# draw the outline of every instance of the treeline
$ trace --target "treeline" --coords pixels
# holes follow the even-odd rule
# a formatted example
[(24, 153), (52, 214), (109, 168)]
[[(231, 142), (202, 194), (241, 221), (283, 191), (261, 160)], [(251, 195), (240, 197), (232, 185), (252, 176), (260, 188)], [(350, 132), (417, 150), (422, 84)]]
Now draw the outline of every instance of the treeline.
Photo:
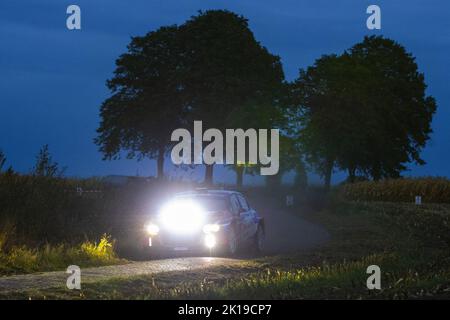
[[(324, 177), (326, 187), (330, 184), (332, 173), (336, 170), (344, 170), (348, 172), (350, 182), (362, 177), (376, 180), (399, 177), (408, 162), (423, 164), (420, 154), (431, 134), (431, 121), (436, 109), (435, 99), (426, 95), (426, 84), (412, 54), (397, 42), (380, 36), (367, 37), (341, 54), (329, 54), (318, 58), (313, 65), (299, 72), (298, 78), (291, 82), (285, 79), (280, 57), (272, 53), (256, 40), (245, 17), (223, 10), (209, 10), (192, 17), (181, 25), (164, 26), (145, 35), (132, 38), (127, 51), (117, 59), (114, 76), (107, 83), (112, 95), (102, 103), (100, 113), (101, 121), (95, 141), (106, 159), (116, 159), (124, 150), (128, 157), (157, 159), (158, 177), (164, 178), (164, 158), (172, 148), (171, 133), (178, 128), (192, 129), (193, 120), (202, 120), (205, 127), (223, 130), (227, 128), (279, 128), (283, 136), (280, 143), (280, 171), (278, 176), (269, 178), (272, 183), (280, 183), (282, 174), (290, 170), (297, 170), (297, 180), (306, 179), (305, 167), (315, 171)], [(254, 172), (254, 167), (241, 163), (230, 168), (236, 171), (238, 185), (242, 183), (243, 174)], [(213, 166), (206, 165), (205, 182), (213, 183)]]

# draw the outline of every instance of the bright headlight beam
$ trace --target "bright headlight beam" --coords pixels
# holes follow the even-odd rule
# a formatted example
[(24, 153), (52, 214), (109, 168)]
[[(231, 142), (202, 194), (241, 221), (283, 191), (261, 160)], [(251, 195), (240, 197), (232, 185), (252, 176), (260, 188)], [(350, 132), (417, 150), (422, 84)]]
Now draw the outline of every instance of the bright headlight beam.
[(205, 217), (205, 213), (201, 207), (192, 200), (176, 200), (171, 202), (162, 208), (160, 215), (160, 219), (163, 226), (165, 228), (176, 233), (192, 233), (196, 232), (200, 230), (204, 224)]
[(203, 232), (208, 234), (209, 233), (215, 233), (219, 231), (220, 230), (220, 226), (217, 224), (206, 224), (203, 228)]
[(211, 249), (212, 248), (216, 245), (216, 237), (212, 234), (207, 234), (205, 237), (205, 246)]
[(159, 232), (159, 228), (156, 224), (150, 223), (151, 224), (147, 224), (145, 227), (147, 233), (152, 236), (156, 236)]

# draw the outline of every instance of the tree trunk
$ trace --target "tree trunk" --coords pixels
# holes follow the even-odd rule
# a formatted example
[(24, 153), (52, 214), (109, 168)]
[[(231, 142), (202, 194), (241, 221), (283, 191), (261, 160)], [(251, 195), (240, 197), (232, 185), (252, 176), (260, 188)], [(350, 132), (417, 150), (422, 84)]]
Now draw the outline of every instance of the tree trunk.
[(164, 167), (165, 149), (162, 147), (161, 147), (158, 152), (157, 165), (157, 179), (159, 180), (163, 180), (164, 178)]
[(205, 165), (205, 176), (204, 183), (207, 185), (212, 186), (213, 184), (213, 173), (214, 165)]
[(374, 181), (379, 181), (381, 178), (381, 171), (378, 166), (374, 166), (372, 169), (372, 176)]
[(245, 169), (245, 167), (241, 166), (236, 166), (236, 184), (238, 188), (242, 188), (243, 184), (243, 177)]
[(355, 182), (356, 174), (356, 170), (353, 168), (349, 168), (348, 171), (349, 175), (348, 180), (350, 183), (354, 183)]
[(279, 173), (275, 175), (268, 175), (265, 180), (266, 182), (266, 186), (272, 188), (279, 188), (281, 185), (282, 179), (282, 175), (279, 171)]
[(324, 186), (326, 191), (330, 191), (332, 173), (334, 164), (334, 161), (332, 160), (327, 160), (325, 171), (324, 180)]
[(308, 178), (306, 170), (304, 164), (301, 162), (296, 165), (295, 169), (294, 186), (297, 190), (302, 191), (303, 191), (307, 188), (308, 184)]

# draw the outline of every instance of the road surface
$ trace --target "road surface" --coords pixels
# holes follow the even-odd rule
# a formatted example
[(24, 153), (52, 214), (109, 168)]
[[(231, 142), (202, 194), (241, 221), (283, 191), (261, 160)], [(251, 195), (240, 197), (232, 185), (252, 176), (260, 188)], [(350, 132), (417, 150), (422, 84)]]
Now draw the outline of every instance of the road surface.
[(329, 238), (328, 232), (321, 226), (312, 223), (290, 212), (284, 208), (277, 205), (274, 202), (261, 199), (250, 199), (251, 204), (265, 220), (266, 228), (266, 244), (265, 253), (271, 255), (303, 250), (309, 250), (317, 246), (326, 242)]
[[(327, 241), (329, 236), (326, 230), (320, 226), (313, 224), (270, 203), (260, 207), (255, 204), (256, 209), (266, 219), (266, 247), (265, 254), (270, 255), (300, 251), (307, 251)], [(242, 263), (245, 257), (240, 257), (239, 259), (196, 257), (185, 257), (181, 258), (134, 262), (120, 265), (81, 269), (82, 283), (94, 282), (119, 277), (146, 275), (156, 275), (160, 273), (178, 271), (191, 271), (223, 266), (231, 267)], [(49, 288), (65, 286), (68, 275), (62, 271), (0, 277), (0, 293)]]

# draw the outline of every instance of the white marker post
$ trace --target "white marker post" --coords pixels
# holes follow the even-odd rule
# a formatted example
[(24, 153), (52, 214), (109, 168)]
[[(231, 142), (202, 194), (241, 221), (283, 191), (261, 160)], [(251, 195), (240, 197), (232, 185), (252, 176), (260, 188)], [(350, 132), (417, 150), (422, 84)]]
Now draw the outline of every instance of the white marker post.
[(294, 199), (293, 195), (287, 195), (286, 198), (286, 206), (288, 207), (292, 207), (294, 203)]
[(421, 196), (415, 196), (415, 205), (420, 205), (422, 204), (422, 200)]

